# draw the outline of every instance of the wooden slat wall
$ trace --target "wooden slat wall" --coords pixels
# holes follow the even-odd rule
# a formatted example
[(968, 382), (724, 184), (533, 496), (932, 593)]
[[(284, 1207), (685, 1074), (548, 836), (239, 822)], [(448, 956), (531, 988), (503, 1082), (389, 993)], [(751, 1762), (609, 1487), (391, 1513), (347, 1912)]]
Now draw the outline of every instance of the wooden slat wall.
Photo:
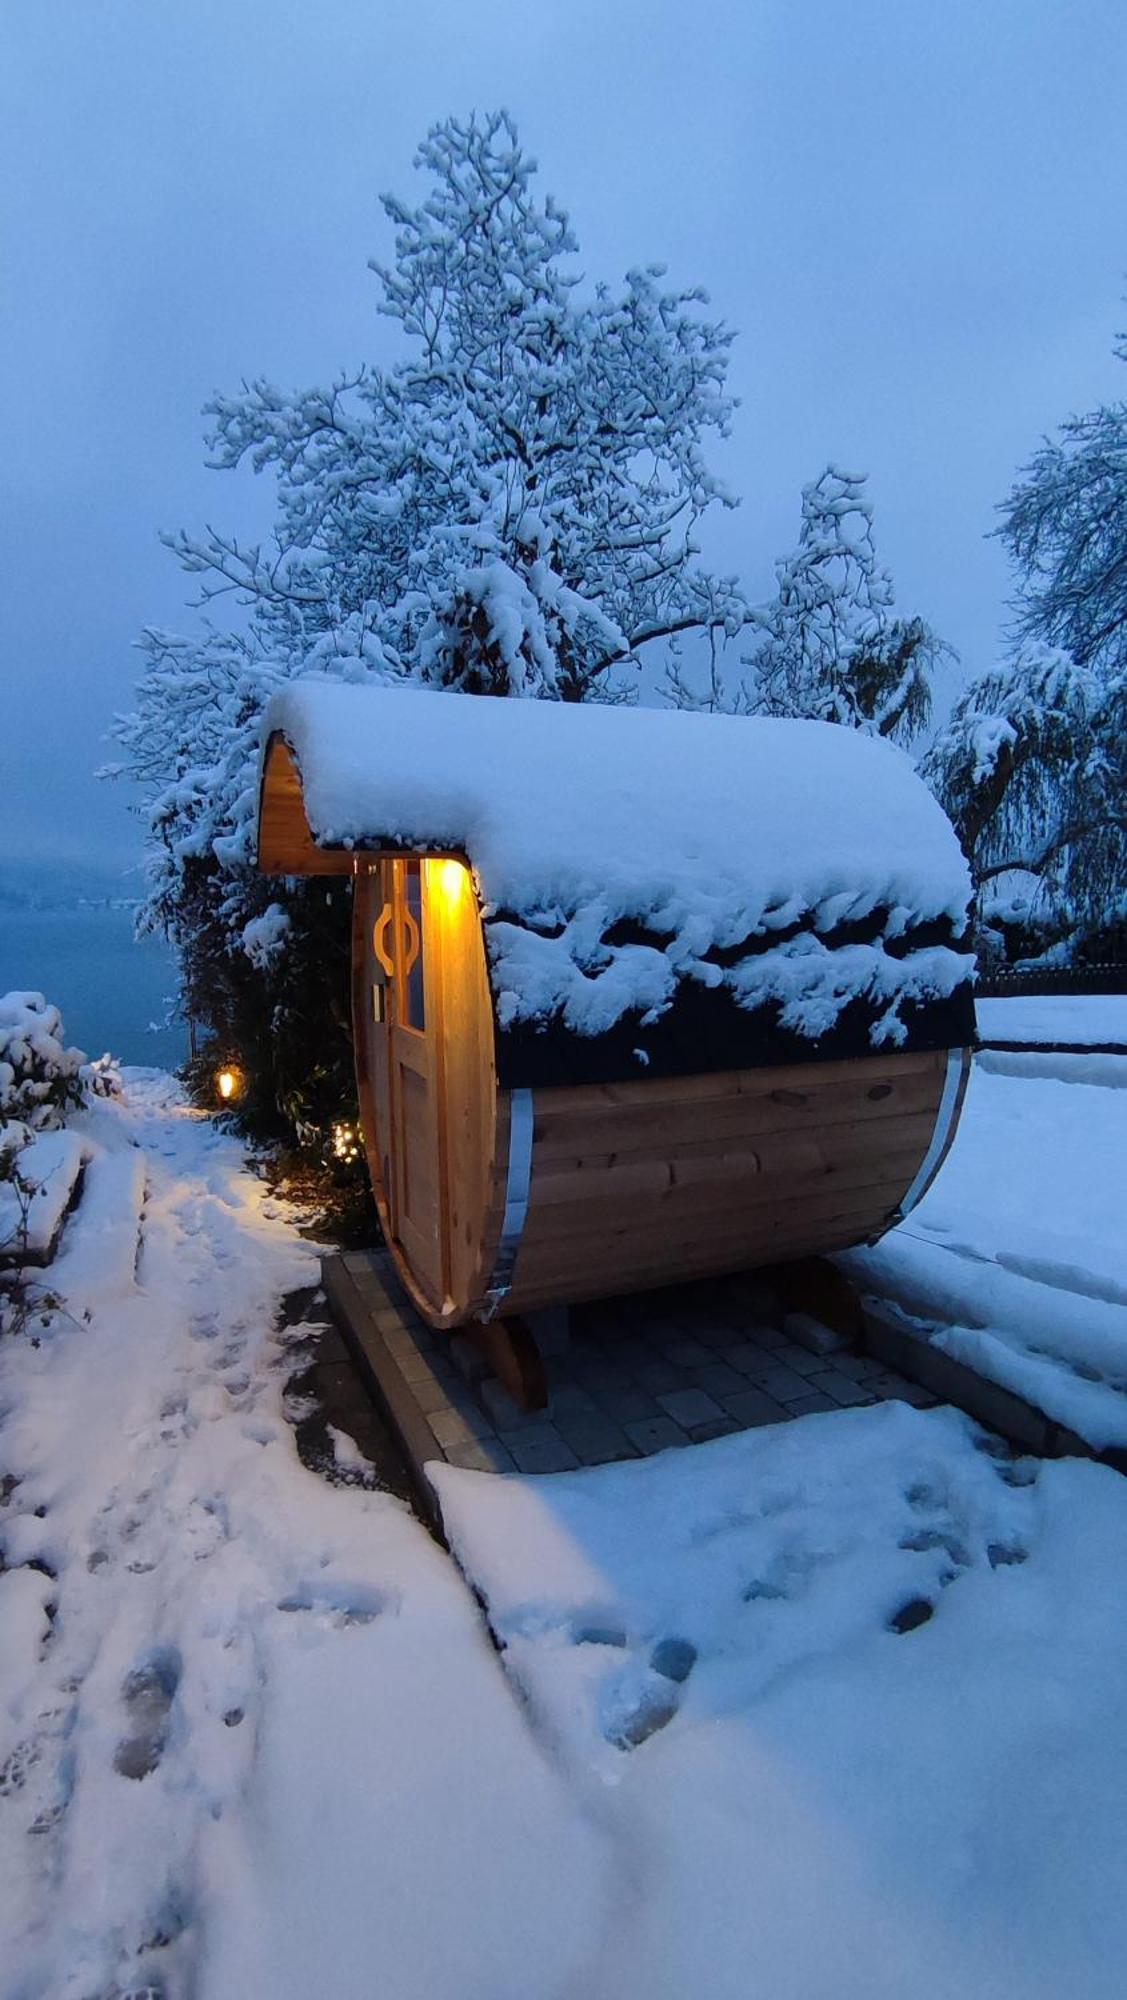
[(344, 849), (320, 849), (313, 841), (305, 811), (299, 773), (290, 749), (281, 736), (275, 735), (269, 743), (261, 784), (258, 831), (258, 866), (263, 873), (278, 875), (346, 875), (353, 872), (354, 854)]
[(942, 1051), (882, 1056), (827, 1064), (537, 1092), (530, 1210), (506, 1308), (523, 1312), (556, 1299), (588, 1298), (844, 1247), (879, 1231), (895, 1211), (928, 1149), (948, 1061)]

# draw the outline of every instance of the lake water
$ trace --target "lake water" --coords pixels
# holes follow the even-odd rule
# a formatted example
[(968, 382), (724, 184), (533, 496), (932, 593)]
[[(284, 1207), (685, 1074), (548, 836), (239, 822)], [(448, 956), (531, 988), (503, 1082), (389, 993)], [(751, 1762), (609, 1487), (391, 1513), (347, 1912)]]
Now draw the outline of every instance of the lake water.
[(107, 907), (24, 910), (0, 907), (0, 994), (12, 989), (39, 990), (61, 1008), (67, 1040), (93, 1058), (107, 1050), (125, 1063), (177, 1068), (187, 1056), (187, 1036), (184, 1024), (163, 1025), (177, 986), (176, 966), (165, 944), (155, 939), (134, 940), (132, 910)]

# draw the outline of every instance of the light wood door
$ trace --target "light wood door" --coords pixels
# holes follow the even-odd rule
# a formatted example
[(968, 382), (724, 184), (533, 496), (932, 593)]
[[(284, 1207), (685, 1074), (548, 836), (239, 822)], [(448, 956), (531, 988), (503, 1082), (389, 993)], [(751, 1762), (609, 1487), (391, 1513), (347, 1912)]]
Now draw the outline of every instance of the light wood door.
[(448, 1288), (440, 1130), (441, 1049), (439, 1033), (438, 962), (428, 931), (426, 865), (417, 859), (396, 859), (383, 863), (383, 901), (373, 927), (373, 950), (383, 977), (383, 1008), (387, 1055), (387, 1101), (390, 1144), (385, 1186), (391, 1229), (415, 1277), (436, 1303), (441, 1303)]
[(386, 862), (372, 862), (357, 880), (354, 891), (353, 1016), (358, 1089), (368, 1161), (374, 1191), (386, 1234), (391, 1235), (392, 1146), (388, 1014), (391, 999), (390, 878)]

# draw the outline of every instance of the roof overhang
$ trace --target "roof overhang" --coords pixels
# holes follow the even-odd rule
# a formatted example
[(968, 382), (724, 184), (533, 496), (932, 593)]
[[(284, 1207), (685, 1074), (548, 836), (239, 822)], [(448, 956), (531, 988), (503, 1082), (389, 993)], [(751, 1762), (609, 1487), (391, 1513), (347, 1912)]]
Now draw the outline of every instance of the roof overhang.
[(256, 857), (259, 870), (265, 874), (293, 876), (314, 875), (337, 876), (353, 874), (355, 865), (355, 850), (342, 847), (321, 847), (315, 842), (306, 813), (300, 773), (293, 750), (282, 733), (277, 731), (270, 735), (263, 760), (259, 792)]

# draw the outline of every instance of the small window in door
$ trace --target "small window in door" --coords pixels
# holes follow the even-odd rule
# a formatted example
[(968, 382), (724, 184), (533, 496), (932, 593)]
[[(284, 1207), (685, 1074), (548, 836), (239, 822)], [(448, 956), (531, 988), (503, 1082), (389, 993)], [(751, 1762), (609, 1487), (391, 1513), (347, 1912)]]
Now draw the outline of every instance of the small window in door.
[(419, 860), (404, 863), (404, 895), (403, 899), (404, 933), (403, 997), (404, 1025), (419, 1031), (425, 1030), (425, 997), (422, 940), (422, 866)]

